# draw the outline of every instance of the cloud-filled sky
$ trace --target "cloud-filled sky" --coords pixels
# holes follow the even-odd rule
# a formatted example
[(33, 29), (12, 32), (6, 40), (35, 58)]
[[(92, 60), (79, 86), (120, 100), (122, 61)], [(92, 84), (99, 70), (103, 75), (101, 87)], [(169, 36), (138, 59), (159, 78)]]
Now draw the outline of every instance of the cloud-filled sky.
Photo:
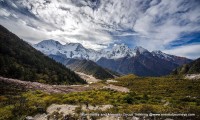
[(67, 42), (80, 43), (86, 47), (98, 50), (99, 49), (105, 48), (116, 43), (119, 44), (124, 43), (130, 47), (141, 46), (149, 50), (161, 50), (167, 53), (187, 57), (194, 59), (200, 57), (200, 0), (0, 0), (0, 24), (4, 26), (25, 40), (34, 44), (46, 39), (54, 39), (59, 41), (63, 44)]

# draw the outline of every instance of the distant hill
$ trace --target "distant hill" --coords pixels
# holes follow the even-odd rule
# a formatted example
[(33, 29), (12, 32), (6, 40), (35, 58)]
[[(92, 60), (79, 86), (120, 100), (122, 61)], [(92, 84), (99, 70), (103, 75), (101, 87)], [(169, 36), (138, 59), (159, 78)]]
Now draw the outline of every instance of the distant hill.
[(115, 76), (119, 76), (119, 74), (115, 72), (113, 72), (98, 65), (94, 62), (90, 60), (81, 59), (65, 58), (63, 55), (63, 57), (60, 55), (49, 55), (49, 57), (50, 57), (57, 61), (58, 62), (62, 63), (64, 65), (74, 71), (81, 72), (89, 75), (93, 75), (95, 78), (100, 79), (104, 79), (115, 78)]
[(64, 66), (63, 65), (56, 62), (43, 54), (35, 49), (27, 43), (12, 33), (2, 26), (0, 24), (0, 76), (30, 81), (34, 81), (52, 84), (74, 84), (87, 83), (72, 71), (68, 69)]
[(194, 61), (188, 64), (185, 64), (180, 67), (179, 67), (173, 71), (173, 74), (200, 74), (200, 58), (199, 58)]

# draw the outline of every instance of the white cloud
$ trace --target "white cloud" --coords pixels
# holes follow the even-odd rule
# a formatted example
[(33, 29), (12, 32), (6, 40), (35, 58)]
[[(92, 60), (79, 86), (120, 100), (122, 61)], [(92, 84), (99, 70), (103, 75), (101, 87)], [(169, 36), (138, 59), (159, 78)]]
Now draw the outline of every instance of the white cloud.
[(2, 8), (0, 12), (0, 16), (2, 16), (6, 17), (10, 16), (10, 14), (7, 10)]
[[(121, 41), (124, 37), (135, 36), (129, 42), (136, 41), (134, 45), (139, 45), (151, 50), (158, 49), (165, 50), (165, 46), (179, 38), (182, 33), (200, 32), (200, 9), (198, 4), (200, 4), (197, 0), (175, 0), (147, 0), (143, 1), (139, 0), (52, 0), (48, 2), (45, 0), (8, 0), (0, 2), (0, 23), (21, 37), (28, 41), (32, 41), (34, 43), (44, 39), (56, 39), (62, 42), (78, 42), (84, 44), (87, 48), (99, 49), (104, 48), (106, 44), (108, 45), (115, 42), (116, 38)], [(1, 6), (5, 2), (7, 2), (9, 6)]]
[(185, 57), (193, 59), (196, 59), (200, 57), (200, 51), (199, 53), (200, 49), (200, 45), (185, 45), (187, 46), (182, 46), (174, 48), (169, 50), (167, 50), (163, 51), (169, 54), (175, 55), (179, 55)]
[[(196, 10), (200, 12), (200, 8), (196, 8), (199, 7), (194, 5), (186, 6), (183, 7), (180, 5), (184, 3), (180, 0), (162, 0), (159, 4), (149, 7), (145, 13), (138, 19), (137, 20), (135, 25), (134, 26), (134, 30), (142, 35), (146, 36), (149, 39), (142, 39), (140, 44), (147, 48), (152, 48), (154, 49), (159, 47), (160, 49), (171, 42), (179, 38), (182, 33), (188, 33), (198, 31), (200, 31), (199, 23), (191, 22), (191, 20), (187, 20), (192, 18), (197, 21), (200, 21), (200, 14), (197, 14)], [(190, 6), (194, 7), (193, 10), (187, 11), (189, 12), (184, 13), (188, 7), (192, 7)], [(189, 21), (189, 23), (184, 25), (179, 24), (183, 21)], [(150, 47), (146, 44), (147, 45), (143, 44), (148, 42), (149, 40)], [(187, 16), (188, 18), (185, 17)], [(153, 43), (155, 44), (150, 44)]]
[(5, 26), (12, 32), (16, 34), (25, 40), (31, 43), (36, 43), (40, 41), (41, 40), (48, 39), (49, 37), (46, 33), (46, 31), (42, 31), (34, 28), (32, 27), (27, 26), (26, 22), (21, 20), (11, 21), (13, 20), (5, 19), (0, 19), (0, 23), (4, 26)]

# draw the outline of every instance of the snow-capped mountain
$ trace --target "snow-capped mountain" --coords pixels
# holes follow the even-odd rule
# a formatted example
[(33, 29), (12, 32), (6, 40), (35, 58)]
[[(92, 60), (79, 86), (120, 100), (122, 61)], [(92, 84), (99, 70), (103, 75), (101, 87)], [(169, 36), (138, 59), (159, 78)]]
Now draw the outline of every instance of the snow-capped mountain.
[(187, 63), (188, 59), (184, 57), (181, 57), (168, 54), (164, 53), (163, 52), (159, 50), (156, 50), (151, 52), (153, 56), (155, 56), (161, 59), (172, 62), (179, 65), (183, 65), (183, 64)]
[[(71, 58), (82, 59), (91, 60), (96, 62), (97, 61), (101, 58), (112, 59), (117, 59), (125, 57), (133, 57), (139, 54), (142, 54), (148, 56), (151, 54), (156, 57), (161, 58), (159, 59), (164, 59), (168, 61), (172, 61), (177, 62), (177, 58), (179, 60), (184, 59), (183, 57), (179, 57), (172, 55), (167, 54), (160, 51), (154, 51), (150, 52), (146, 49), (141, 47), (142, 46), (137, 46), (133, 49), (130, 48), (124, 44), (114, 44), (112, 48), (108, 49), (103, 49), (99, 51), (97, 51), (90, 49), (85, 48), (82, 44), (78, 43), (67, 43), (64, 45), (63, 45), (57, 41), (51, 39), (49, 40), (45, 40), (40, 42), (40, 43), (33, 45), (33, 47), (45, 54), (48, 55), (61, 55), (67, 58)], [(181, 65), (184, 62), (180, 62)]]
[(136, 53), (135, 51), (131, 49), (127, 46), (124, 44), (116, 44), (112, 47), (114, 48), (108, 49), (103, 49), (98, 52), (101, 54), (99, 59), (102, 57), (109, 59), (116, 59), (128, 56), (131, 57), (137, 54)]
[(124, 44), (116, 44), (110, 49), (104, 49), (99, 51), (91, 50), (93, 49), (88, 49), (84, 47), (79, 43), (67, 43), (64, 45), (63, 45), (57, 41), (53, 40), (45, 40), (37, 44), (33, 45), (33, 47), (45, 54), (48, 55), (63, 55), (67, 57), (65, 58), (72, 58), (85, 59), (94, 61), (98, 61), (99, 59), (103, 57), (109, 59), (116, 59), (128, 56), (131, 57), (135, 55), (136, 55), (136, 50), (133, 50), (129, 48), (129, 47)]
[(172, 72), (172, 70), (181, 65), (187, 63), (191, 62), (192, 60), (182, 57), (167, 54), (160, 51), (154, 51), (150, 52), (146, 49), (139, 46), (138, 46), (133, 49), (130, 48), (124, 44), (117, 44), (113, 45), (113, 47), (97, 51), (90, 49), (88, 49), (83, 46), (79, 43), (67, 43), (63, 45), (57, 41), (53, 40), (45, 40), (37, 44), (33, 45), (33, 47), (50, 57), (59, 62), (64, 63), (65, 59), (69, 59), (74, 58), (72, 59), (86, 60), (90, 60), (95, 62), (102, 67), (115, 71), (122, 74), (130, 74), (132, 73), (141, 76), (159, 76), (166, 75)]
[(53, 40), (45, 40), (37, 44), (33, 45), (33, 47), (45, 54), (48, 55), (62, 55), (66, 57), (67, 58), (73, 58), (84, 59), (96, 61), (97, 57), (98, 52), (91, 49), (87, 49), (84, 47), (79, 43), (67, 43), (64, 45), (63, 45), (57, 41)]
[(143, 48), (144, 47), (138, 46), (136, 46), (134, 50), (135, 52), (141, 54), (146, 52), (150, 52), (148, 50)]

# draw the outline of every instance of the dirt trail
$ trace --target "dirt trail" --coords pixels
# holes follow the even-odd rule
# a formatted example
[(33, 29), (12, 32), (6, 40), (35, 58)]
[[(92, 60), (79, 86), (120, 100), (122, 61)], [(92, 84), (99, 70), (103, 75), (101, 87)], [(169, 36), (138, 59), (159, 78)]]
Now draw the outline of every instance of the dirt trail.
[(106, 89), (110, 89), (120, 92), (125, 92), (126, 93), (131, 91), (129, 89), (125, 87), (117, 86), (110, 84), (109, 85), (102, 87)]
[(80, 77), (86, 80), (88, 84), (96, 83), (97, 82), (102, 81), (100, 79), (96, 79), (94, 76), (85, 74), (80, 72), (76, 72)]
[(196, 80), (199, 79), (200, 79), (200, 74), (188, 74), (185, 76), (185, 80), (186, 79), (194, 80), (193, 79), (195, 80), (196, 78)]
[(39, 90), (49, 93), (63, 93), (78, 92), (89, 90), (93, 89), (93, 87), (88, 87), (84, 85), (52, 85), (40, 83), (37, 82), (23, 81), (15, 79), (7, 78), (0, 77), (0, 82), (9, 83), (9, 84), (13, 84), (19, 87), (23, 87), (27, 89), (34, 90)]
[(121, 92), (129, 92), (129, 89), (124, 87), (112, 85), (112, 84), (93, 83), (92, 84), (80, 85), (52, 85), (40, 83), (37, 82), (23, 81), (15, 79), (0, 77), (0, 83), (2, 82), (15, 85), (15, 86), (22, 87), (29, 90), (40, 90), (49, 93), (62, 93), (79, 92), (86, 91), (96, 89), (110, 89)]

